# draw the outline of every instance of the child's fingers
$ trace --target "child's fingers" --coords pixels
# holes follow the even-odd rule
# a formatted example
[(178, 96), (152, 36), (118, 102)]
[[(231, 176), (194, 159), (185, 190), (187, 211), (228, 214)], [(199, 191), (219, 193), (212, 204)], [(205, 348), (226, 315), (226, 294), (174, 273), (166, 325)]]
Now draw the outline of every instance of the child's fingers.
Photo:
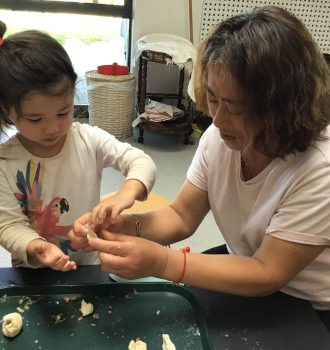
[(110, 223), (113, 224), (115, 224), (116, 220), (117, 217), (122, 210), (122, 209), (116, 206), (112, 209), (111, 214)]
[(67, 271), (73, 268), (75, 264), (74, 262), (70, 261), (68, 256), (63, 256), (57, 261), (53, 267), (55, 269), (61, 271)]
[(77, 266), (75, 262), (74, 261), (70, 261), (70, 259), (61, 269), (61, 271), (66, 272), (66, 271), (75, 270), (77, 269)]
[(106, 216), (101, 226), (101, 228), (105, 229), (109, 229), (109, 228), (112, 224), (111, 217), (107, 216)]
[(95, 228), (95, 226), (99, 225), (105, 215), (105, 210), (102, 209), (102, 204), (97, 205), (92, 211), (90, 216), (89, 225), (91, 228)]
[(90, 221), (91, 214), (89, 213), (85, 213), (85, 214), (76, 220), (73, 225), (73, 231), (76, 236), (86, 236), (88, 229), (88, 228)]
[(73, 270), (77, 268), (76, 264), (74, 261), (70, 261), (68, 256), (65, 255), (56, 261), (56, 263), (51, 267), (56, 270), (65, 272), (71, 270)]
[[(110, 218), (112, 222), (114, 217), (116, 217), (123, 208), (119, 209), (121, 208), (116, 209), (117, 206), (113, 196), (110, 198), (103, 201), (97, 206), (92, 210), (91, 215), (90, 224), (93, 228), (94, 227), (98, 225), (102, 225), (107, 218)], [(115, 211), (115, 214), (113, 214), (113, 211)]]
[(95, 226), (98, 225), (102, 225), (107, 214), (106, 208), (100, 207), (100, 209), (97, 214), (96, 219)]
[(69, 256), (66, 255), (50, 242), (42, 241), (40, 240), (36, 248), (36, 255), (38, 259), (42, 264), (51, 268), (55, 270), (62, 271), (67, 271), (72, 270), (77, 268), (76, 263), (70, 260)]
[(69, 257), (63, 254), (64, 255), (54, 257), (51, 268), (58, 270), (61, 270), (69, 260)]
[(71, 242), (71, 246), (76, 250), (83, 249), (81, 250), (88, 249), (88, 240), (86, 235), (83, 237), (78, 237), (73, 233), (69, 233), (68, 237)]

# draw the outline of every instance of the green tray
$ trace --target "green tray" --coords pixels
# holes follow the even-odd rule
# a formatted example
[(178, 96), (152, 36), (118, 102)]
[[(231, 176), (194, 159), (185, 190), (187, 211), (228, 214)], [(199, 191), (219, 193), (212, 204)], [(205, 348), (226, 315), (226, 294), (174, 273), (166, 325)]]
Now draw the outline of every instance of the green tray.
[[(114, 283), (113, 284), (62, 286), (16, 286), (0, 289), (0, 320), (6, 313), (17, 312), (17, 307), (23, 308), (27, 301), (32, 302), (29, 309), (23, 313), (23, 330), (18, 336), (12, 339), (0, 336), (0, 349), (31, 350), (70, 350), (93, 350), (111, 349), (116, 350), (127, 349), (130, 340), (139, 338), (147, 343), (149, 350), (162, 350), (162, 334), (168, 334), (178, 350), (188, 349), (193, 350), (212, 350), (204, 321), (197, 300), (186, 288), (169, 283)], [(79, 321), (81, 299), (93, 304), (95, 313), (99, 315), (99, 320), (90, 315)], [(55, 322), (55, 316), (61, 314), (61, 322)], [(75, 300), (66, 301), (65, 297), (77, 297)], [(107, 311), (112, 307), (112, 315)], [(24, 299), (23, 304), (18, 303)]]

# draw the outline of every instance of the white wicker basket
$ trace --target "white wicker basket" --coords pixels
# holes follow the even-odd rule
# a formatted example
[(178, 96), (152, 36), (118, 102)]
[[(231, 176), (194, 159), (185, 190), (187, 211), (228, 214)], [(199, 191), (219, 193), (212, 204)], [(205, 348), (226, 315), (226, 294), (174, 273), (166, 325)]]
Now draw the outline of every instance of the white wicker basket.
[(135, 78), (133, 74), (123, 75), (105, 75), (97, 73), (97, 71), (89, 71), (85, 73), (87, 85), (89, 108), (89, 124), (94, 126), (94, 124), (110, 133), (119, 139), (126, 138), (132, 135), (133, 131), (132, 127), (132, 123), (134, 115), (135, 105)]

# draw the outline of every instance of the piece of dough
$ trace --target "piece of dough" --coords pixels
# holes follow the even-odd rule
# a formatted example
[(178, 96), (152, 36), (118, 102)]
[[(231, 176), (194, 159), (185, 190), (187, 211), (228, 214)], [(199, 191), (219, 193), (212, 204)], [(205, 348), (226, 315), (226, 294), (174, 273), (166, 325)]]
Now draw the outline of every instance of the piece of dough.
[(162, 334), (163, 343), (162, 346), (162, 350), (176, 350), (176, 348), (172, 341), (171, 340), (168, 334)]
[(18, 313), (12, 313), (8, 314), (3, 317), (2, 330), (3, 334), (7, 337), (11, 337), (12, 338), (16, 336), (20, 333), (21, 330), (23, 325), (22, 316)]
[(93, 313), (93, 304), (91, 303), (86, 303), (84, 299), (81, 301), (81, 305), (80, 310), (83, 317), (87, 316), (92, 313)]
[(132, 340), (130, 342), (128, 348), (128, 350), (147, 350), (147, 344), (144, 342), (138, 339), (136, 341)]
[(87, 233), (87, 239), (89, 240), (94, 238), (98, 238), (97, 234), (92, 230), (90, 228)]

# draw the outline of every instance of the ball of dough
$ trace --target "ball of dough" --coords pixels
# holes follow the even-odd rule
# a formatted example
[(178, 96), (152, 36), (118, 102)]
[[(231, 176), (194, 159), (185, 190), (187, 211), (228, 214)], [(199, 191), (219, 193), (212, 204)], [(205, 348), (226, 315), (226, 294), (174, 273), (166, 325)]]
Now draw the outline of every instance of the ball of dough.
[(23, 324), (23, 322), (21, 314), (17, 313), (11, 313), (9, 314), (8, 314), (3, 317), (2, 330), (3, 334), (7, 337), (11, 337), (12, 338), (18, 335), (20, 332), (22, 328)]

